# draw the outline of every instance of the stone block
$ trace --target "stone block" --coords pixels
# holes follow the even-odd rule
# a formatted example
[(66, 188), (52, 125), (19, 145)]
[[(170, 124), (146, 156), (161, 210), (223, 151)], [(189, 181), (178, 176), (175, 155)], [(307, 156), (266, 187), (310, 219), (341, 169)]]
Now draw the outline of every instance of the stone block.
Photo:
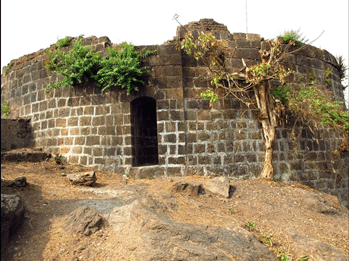
[(76, 117), (74, 118), (68, 118), (68, 126), (78, 126), (78, 121), (80, 120)]
[(185, 116), (186, 120), (194, 120), (194, 121), (198, 119), (197, 113), (198, 114), (196, 110), (188, 110), (190, 111), (185, 111)]
[(205, 148), (205, 144), (194, 144), (194, 149), (195, 153), (204, 153), (206, 152)]
[(56, 119), (56, 127), (63, 127), (63, 128), (67, 126), (66, 122), (68, 121), (65, 119)]
[(178, 125), (174, 122), (168, 122), (164, 123), (166, 124), (166, 132), (175, 132), (176, 130), (176, 125)]
[(74, 145), (85, 145), (86, 137), (80, 136), (82, 137), (75, 137), (74, 141)]
[(94, 113), (94, 107), (92, 106), (88, 106), (90, 107), (84, 107), (84, 115), (93, 115)]
[(157, 116), (158, 121), (164, 121), (169, 120), (169, 112), (167, 111), (158, 111)]
[(92, 145), (99, 145), (100, 143), (100, 137), (98, 136), (89, 136), (87, 137), (86, 138), (86, 144), (87, 146)]
[(210, 140), (211, 136), (209, 133), (203, 132), (199, 132), (198, 135), (198, 141), (202, 141), (200, 142)]
[(72, 153), (75, 154), (81, 154), (82, 152), (82, 147), (74, 147), (76, 146), (72, 147)]
[(189, 109), (198, 109), (199, 105), (198, 106), (198, 101), (196, 100), (187, 100), (186, 104), (186, 108)]
[(166, 172), (167, 172), (167, 176), (175, 177), (176, 176), (182, 176), (182, 174), (181, 167), (167, 167)]
[(97, 117), (93, 117), (92, 124), (94, 126), (98, 126), (105, 125), (105, 116), (99, 116)]
[(196, 133), (189, 133), (188, 136), (188, 143), (196, 143), (197, 141), (197, 137)]
[(182, 120), (183, 118), (183, 113), (180, 111), (176, 111), (172, 110), (169, 112), (170, 116), (170, 120), (175, 121)]
[(210, 157), (208, 156), (198, 156), (198, 163), (204, 165), (210, 164)]
[(157, 109), (160, 110), (165, 109), (169, 109), (169, 100), (159, 100), (161, 101), (157, 101)]
[(93, 156), (103, 156), (103, 153), (104, 149), (99, 147), (100, 148), (93, 148)]
[(80, 129), (78, 128), (70, 128), (69, 131), (69, 135), (74, 136), (81, 134), (80, 133)]
[(71, 97), (67, 99), (67, 106), (76, 107), (80, 105), (80, 97)]
[(183, 133), (179, 133), (178, 136), (178, 141), (176, 142), (183, 143), (186, 141), (186, 135)]
[(185, 157), (169, 157), (168, 160), (168, 164), (178, 164), (176, 165), (180, 164), (183, 165), (181, 164), (185, 164)]
[(102, 158), (94, 158), (94, 162), (95, 164), (99, 164), (104, 165), (106, 163), (106, 159)]
[(176, 143), (177, 139), (176, 141), (176, 135), (174, 134), (168, 134), (163, 136), (164, 140), (164, 142), (169, 143)]

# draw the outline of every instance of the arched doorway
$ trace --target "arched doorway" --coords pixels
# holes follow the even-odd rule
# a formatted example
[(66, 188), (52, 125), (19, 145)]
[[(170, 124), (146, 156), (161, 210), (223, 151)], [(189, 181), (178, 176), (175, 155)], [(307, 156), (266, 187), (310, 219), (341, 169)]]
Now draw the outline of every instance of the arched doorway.
[(156, 100), (152, 98), (148, 97), (141, 97), (136, 99), (131, 102), (131, 111), (132, 133), (132, 166), (139, 166), (154, 165), (158, 164), (158, 150), (157, 133)]

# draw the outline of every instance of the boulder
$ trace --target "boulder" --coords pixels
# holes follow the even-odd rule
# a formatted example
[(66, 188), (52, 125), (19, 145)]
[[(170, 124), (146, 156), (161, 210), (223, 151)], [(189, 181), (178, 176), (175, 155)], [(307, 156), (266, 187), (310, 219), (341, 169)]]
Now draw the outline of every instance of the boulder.
[(227, 198), (231, 197), (230, 193), (231, 189), (231, 187), (229, 183), (229, 179), (225, 177), (216, 177), (207, 181), (204, 186), (205, 188), (213, 193), (222, 197)]
[(23, 201), (18, 195), (11, 195), (1, 194), (1, 254), (5, 249), (11, 236), (13, 236), (18, 229), (21, 225), (24, 219), (24, 213), (25, 211)]
[(83, 206), (78, 208), (67, 216), (64, 221), (64, 226), (65, 230), (70, 232), (73, 233), (79, 233), (88, 236), (100, 229), (103, 224), (103, 218), (94, 210), (89, 207), (85, 206)]
[(26, 177), (19, 177), (15, 179), (13, 180), (15, 181), (13, 181), (16, 186), (19, 187), (25, 187), (27, 184)]
[(184, 181), (177, 181), (173, 186), (173, 190), (176, 192), (183, 193), (190, 196), (198, 196), (205, 193), (203, 186), (201, 184), (197, 184), (191, 183)]
[(97, 179), (97, 178), (94, 171), (90, 171), (86, 172), (81, 172), (67, 175), (67, 177), (69, 180), (73, 185), (77, 185), (90, 186), (95, 184)]

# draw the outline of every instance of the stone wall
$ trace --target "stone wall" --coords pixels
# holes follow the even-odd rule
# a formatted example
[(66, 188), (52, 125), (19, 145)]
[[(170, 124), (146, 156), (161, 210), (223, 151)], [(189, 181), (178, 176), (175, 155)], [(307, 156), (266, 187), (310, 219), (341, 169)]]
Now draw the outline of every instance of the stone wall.
[(28, 147), (34, 146), (34, 140), (32, 130), (30, 123), (30, 118), (28, 119), (18, 118), (20, 119), (1, 119), (1, 152)]
[[(47, 148), (54, 153), (64, 155), (69, 162), (91, 166), (108, 171), (140, 177), (150, 177), (201, 174), (215, 176), (254, 177), (258, 175), (264, 161), (264, 143), (260, 126), (256, 117), (256, 110), (249, 108), (232, 97), (222, 98), (211, 106), (207, 100), (198, 97), (201, 92), (211, 87), (206, 67), (200, 62), (190, 57), (176, 47), (177, 41), (173, 40), (161, 45), (145, 47), (157, 52), (146, 59), (144, 63), (150, 70), (143, 78), (145, 83), (138, 92), (133, 92), (128, 97), (125, 91), (115, 87), (102, 93), (100, 88), (87, 84), (56, 90), (49, 93), (44, 92), (47, 83), (58, 79), (44, 68), (46, 56), (44, 50), (20, 58), (11, 62), (13, 64), (7, 75), (2, 75), (2, 101), (7, 101), (11, 110), (10, 118), (23, 117), (30, 117), (36, 146)], [(313, 134), (306, 130), (302, 131), (299, 143), (294, 144), (290, 139), (288, 126), (277, 130), (277, 138), (274, 144), (274, 167), (276, 171), (276, 178), (301, 182), (332, 194), (337, 194), (343, 204), (348, 205), (348, 165), (343, 163), (345, 158), (338, 158), (334, 165), (340, 176), (337, 180), (334, 190), (334, 174), (331, 163), (332, 157), (329, 152), (330, 144), (338, 146), (340, 139), (329, 130), (323, 130), (324, 137), (319, 144), (311, 138)], [(241, 68), (243, 57), (248, 66), (260, 62), (259, 49), (267, 43), (257, 34), (230, 33), (225, 26), (207, 18), (177, 29), (177, 39), (181, 39), (186, 31), (191, 30), (195, 36), (201, 31), (212, 31), (217, 38), (225, 42), (227, 50), (224, 63), (228, 69)], [(333, 91), (337, 100), (344, 100), (343, 89), (336, 65), (336, 59), (326, 51), (310, 46), (297, 54), (289, 55), (289, 65), (296, 73), (290, 80), (291, 84), (298, 84), (296, 80), (300, 75), (306, 76), (310, 73), (316, 73), (320, 84)], [(107, 37), (91, 37), (83, 39), (83, 43), (91, 46), (103, 54), (112, 43)], [(324, 77), (327, 68), (332, 69), (330, 85), (325, 84)], [(141, 104), (151, 104), (153, 100), (157, 106), (147, 106), (143, 108)], [(150, 122), (157, 123), (150, 126)]]

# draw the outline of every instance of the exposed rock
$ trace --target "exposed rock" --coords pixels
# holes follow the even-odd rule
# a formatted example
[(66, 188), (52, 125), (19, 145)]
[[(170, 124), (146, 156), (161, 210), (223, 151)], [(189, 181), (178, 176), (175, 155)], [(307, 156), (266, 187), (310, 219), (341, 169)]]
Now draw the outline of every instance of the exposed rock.
[(78, 208), (66, 217), (64, 223), (65, 223), (64, 228), (68, 231), (72, 233), (80, 233), (85, 235), (88, 236), (100, 229), (103, 224), (103, 218), (94, 210), (86, 206), (83, 206)]
[(96, 183), (97, 178), (94, 171), (91, 171), (87, 172), (81, 172), (67, 175), (67, 177), (73, 185), (79, 185), (90, 186)]
[(25, 187), (28, 183), (26, 181), (26, 177), (19, 177), (13, 180), (2, 180), (1, 178), (1, 187), (10, 187), (14, 186), (21, 187)]
[(19, 177), (17, 178), (13, 181), (16, 186), (21, 187), (25, 187), (27, 184), (26, 177)]
[(11, 195), (1, 194), (1, 254), (6, 247), (10, 237), (15, 234), (15, 233), (22, 223), (24, 218), (24, 213), (25, 211), (22, 199), (17, 195)]
[(5, 180), (1, 179), (1, 187), (10, 187), (14, 185), (14, 182), (11, 180)]
[(45, 151), (41, 148), (21, 148), (23, 149), (18, 149), (9, 151), (1, 152), (1, 161), (7, 161), (18, 162), (22, 161), (35, 162), (43, 161), (52, 157), (50, 153)]
[(177, 192), (183, 193), (192, 196), (197, 196), (201, 194), (205, 194), (205, 191), (209, 191), (212, 193), (222, 197), (227, 198), (231, 197), (234, 191), (235, 191), (235, 187), (230, 185), (229, 183), (229, 179), (225, 177), (217, 177), (212, 179), (203, 181), (203, 184), (191, 183), (193, 182), (190, 183), (186, 181), (180, 181), (176, 182), (173, 186), (174, 191)]
[(336, 209), (319, 194), (313, 192), (302, 190), (304, 191), (301, 192), (306, 194), (303, 201), (303, 205), (310, 210), (313, 211), (325, 214), (336, 214), (340, 212), (341, 211)]
[(133, 254), (138, 257), (138, 260), (243, 260), (276, 260), (272, 253), (263, 245), (249, 232), (241, 228), (236, 227), (226, 228), (187, 224), (171, 220), (166, 215), (162, 215), (149, 208), (138, 201), (134, 201), (133, 203), (119, 208), (115, 208), (109, 216), (108, 222), (123, 240), (122, 241), (126, 248), (130, 249), (137, 245), (137, 252)]
[(203, 186), (200, 184), (189, 183), (185, 181), (179, 181), (173, 185), (174, 191), (187, 194), (188, 195), (193, 196), (197, 196), (205, 193)]
[(298, 231), (290, 229), (288, 233), (290, 236), (291, 240), (295, 242), (294, 246), (296, 255), (301, 257), (305, 256), (309, 256), (310, 260), (325, 261), (329, 260), (336, 261), (346, 261), (348, 260), (344, 252), (338, 248), (334, 246), (328, 244), (320, 240), (308, 235), (299, 234)]
[(229, 183), (229, 179), (225, 177), (216, 177), (212, 179), (211, 179), (206, 182), (204, 186), (205, 188), (213, 193), (223, 197), (228, 198), (231, 196), (230, 193), (230, 189), (231, 187)]

